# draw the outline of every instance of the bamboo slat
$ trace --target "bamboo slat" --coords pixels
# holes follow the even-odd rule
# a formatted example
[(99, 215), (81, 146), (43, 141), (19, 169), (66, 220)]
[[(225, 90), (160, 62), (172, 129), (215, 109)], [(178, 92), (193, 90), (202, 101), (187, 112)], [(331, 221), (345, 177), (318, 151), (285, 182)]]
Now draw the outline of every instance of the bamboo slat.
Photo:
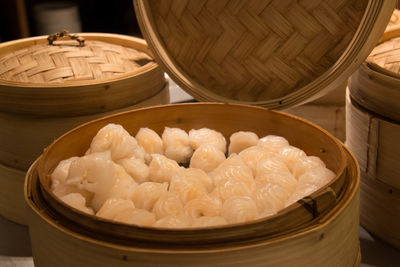
[[(0, 111), (34, 115), (63, 116), (72, 116), (107, 112), (108, 111), (129, 106), (140, 102), (157, 93), (165, 85), (164, 74), (155, 62), (149, 60), (150, 53), (144, 40), (128, 36), (113, 34), (105, 34), (85, 33), (80, 34), (91, 47), (62, 46), (64, 45), (48, 46), (46, 36), (28, 38), (0, 44)], [(124, 59), (117, 56), (123, 54)]]
[[(201, 103), (148, 108), (118, 114), (85, 124), (64, 135), (49, 147), (28, 173), (25, 187), (26, 199), (31, 211), (29, 221), (35, 266), (53, 266), (56, 261), (58, 266), (69, 266), (79, 264), (86, 266), (130, 266), (134, 264), (142, 266), (177, 266), (216, 266), (220, 265), (241, 266), (249, 264), (256, 266), (358, 266), (360, 262), (358, 232), (358, 195), (359, 169), (352, 155), (328, 133), (307, 122), (289, 115), (260, 108), (238, 105)], [(126, 230), (124, 238), (118, 237), (118, 225), (109, 223), (108, 227), (115, 233), (112, 237), (107, 229), (91, 228), (101, 221), (88, 217), (89, 228), (78, 221), (71, 221), (52, 206), (46, 193), (46, 174), (53, 169), (60, 159), (73, 155), (84, 153), (91, 139), (98, 129), (109, 122), (122, 124), (132, 134), (143, 124), (159, 132), (166, 126), (188, 129), (207, 126), (221, 131), (224, 135), (228, 136), (239, 128), (253, 131), (262, 136), (266, 134), (276, 134), (285, 136), (293, 145), (300, 147), (310, 154), (319, 156), (327, 163), (328, 167), (340, 173), (347, 167), (343, 182), (340, 186), (331, 183), (331, 188), (338, 187), (335, 204), (308, 223), (297, 225), (305, 215), (291, 216), (293, 211), (302, 211), (302, 207), (296, 204), (274, 218), (230, 227), (177, 231), (159, 230), (152, 228), (130, 226), (130, 231), (140, 235), (131, 238)], [(269, 228), (269, 221), (277, 223), (274, 228)], [(229, 118), (237, 119), (235, 125), (229, 122)], [(149, 239), (140, 239), (146, 231)], [(323, 201), (317, 200), (318, 206), (324, 206)], [(50, 252), (54, 257), (46, 257)], [(282, 225), (292, 226), (285, 229)], [(269, 233), (266, 229), (272, 229)]]
[(0, 113), (0, 145), (0, 215), (20, 224), (27, 224), (26, 211), (23, 207), (25, 207), (22, 190), (26, 171), (32, 163), (43, 151), (51, 142), (69, 130), (83, 123), (115, 113), (148, 106), (164, 104), (169, 103), (169, 89), (167, 82), (165, 87), (155, 95), (135, 105), (104, 113), (89, 115), (70, 117), (54, 117), (32, 116), (8, 113)]
[(397, 1), (367, 1), (359, 0), (335, 2), (329, 1), (304, 1), (290, 4), (286, 1), (267, 1), (258, 3), (246, 1), (221, 1), (216, 2), (196, 1), (167, 1), (135, 0), (135, 10), (143, 34), (154, 54), (157, 61), (175, 82), (198, 100), (237, 103), (254, 104), (276, 109), (283, 109), (315, 99), (344, 82), (348, 77), (364, 60), (375, 45), (385, 28)]
[(390, 121), (365, 109), (359, 105), (353, 100), (349, 96), (346, 103), (347, 133), (346, 143), (350, 150), (352, 150), (360, 165), (361, 175), (361, 224), (369, 231), (381, 239), (399, 248), (400, 248), (400, 218), (399, 214), (400, 200), (400, 168), (398, 162), (400, 159), (400, 145), (398, 141), (400, 137), (400, 124)]

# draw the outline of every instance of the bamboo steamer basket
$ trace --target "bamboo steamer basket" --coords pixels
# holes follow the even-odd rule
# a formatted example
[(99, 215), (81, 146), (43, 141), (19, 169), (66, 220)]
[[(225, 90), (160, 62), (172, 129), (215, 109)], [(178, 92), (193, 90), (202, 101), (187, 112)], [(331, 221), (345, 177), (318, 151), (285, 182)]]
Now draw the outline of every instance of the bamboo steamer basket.
[(349, 94), (346, 105), (348, 124), (347, 144), (354, 153), (360, 164), (362, 181), (361, 186), (361, 224), (374, 235), (400, 249), (400, 219), (399, 215), (400, 199), (400, 168), (398, 162), (400, 158), (400, 146), (398, 141), (400, 137), (400, 76), (398, 70), (399, 63), (396, 59), (400, 54), (397, 49), (400, 35), (400, 28), (397, 26), (389, 29), (383, 36), (381, 42), (373, 51), (368, 59), (352, 77), (349, 86)]
[[(276, 111), (243, 105), (208, 103), (170, 105), (139, 109), (110, 116), (90, 122), (70, 131), (54, 142), (28, 171), (25, 187), (25, 196), (30, 209), (30, 218), (29, 223), (35, 266), (66, 266), (129, 266), (136, 264), (142, 266), (175, 266), (178, 262), (183, 266), (218, 266), (222, 264), (232, 266), (242, 266), (247, 263), (256, 266), (356, 266), (360, 265), (358, 230), (358, 190), (359, 176), (357, 164), (350, 152), (332, 136), (325, 131), (304, 120)], [(227, 137), (239, 129), (251, 130), (262, 136), (268, 134), (278, 134), (286, 137), (290, 143), (303, 149), (309, 154), (318, 155), (326, 162), (327, 166), (338, 173), (337, 178), (326, 187), (313, 194), (311, 200), (299, 201), (269, 219), (261, 219), (254, 222), (204, 229), (170, 230), (131, 226), (102, 219), (71, 209), (57, 199), (49, 190), (49, 175), (61, 159), (74, 155), (83, 154), (89, 145), (91, 140), (99, 129), (110, 122), (121, 124), (132, 134), (145, 125), (161, 133), (165, 126), (182, 128), (186, 130), (205, 126), (219, 130)], [(237, 124), (232, 124), (227, 118), (236, 118)], [(50, 251), (54, 257), (47, 257)], [(255, 120), (247, 120), (250, 115)], [(314, 209), (309, 209), (314, 201)]]
[[(180, 87), (200, 101), (222, 102), (227, 104), (208, 103), (176, 105), (137, 110), (94, 121), (68, 132), (49, 147), (26, 175), (26, 200), (30, 208), (29, 221), (35, 264), (39, 266), (51, 266), (55, 264), (69, 266), (82, 262), (87, 266), (126, 266), (130, 265), (151, 266), (163, 264), (170, 266), (177, 264), (207, 266), (225, 265), (242, 266), (246, 264), (257, 266), (360, 266), (358, 233), (359, 221), (359, 210), (358, 194), (359, 172), (357, 164), (350, 152), (328, 133), (306, 121), (286, 114), (257, 107), (236, 105), (240, 103), (278, 109), (289, 108), (317, 98), (343, 83), (347, 78), (366, 58), (380, 37), (391, 15), (395, 1), (344, 1), (336, 3), (325, 1), (305, 1), (295, 4), (284, 1), (222, 1), (215, 2), (193, 1), (139, 1), (134, 1), (135, 11), (143, 34), (157, 62)], [(338, 175), (332, 183), (289, 207), (272, 217), (248, 223), (217, 228), (182, 230), (175, 231), (123, 225), (83, 214), (64, 205), (49, 191), (48, 175), (62, 158), (84, 153), (92, 137), (107, 122), (120, 123), (133, 134), (142, 126), (150, 127), (160, 133), (165, 126), (180, 127), (184, 129), (203, 127), (216, 128), (227, 137), (236, 130), (251, 130), (262, 136), (268, 134), (283, 135), (294, 145), (322, 158)], [(48, 249), (60, 250), (53, 259), (48, 259)], [(39, 246), (44, 237), (49, 244)]]
[[(144, 40), (124, 35), (96, 33), (83, 33), (77, 37), (84, 38), (85, 46), (79, 48), (77, 40), (66, 40), (56, 41), (54, 46), (48, 45), (46, 36), (28, 38), (0, 44), (0, 183), (0, 215), (19, 224), (27, 224), (24, 200), (22, 192), (25, 173), (31, 164), (54, 139), (80, 124), (113, 113), (145, 106), (169, 103), (168, 83), (165, 79), (162, 71), (153, 60)], [(95, 73), (91, 77), (88, 71)]]

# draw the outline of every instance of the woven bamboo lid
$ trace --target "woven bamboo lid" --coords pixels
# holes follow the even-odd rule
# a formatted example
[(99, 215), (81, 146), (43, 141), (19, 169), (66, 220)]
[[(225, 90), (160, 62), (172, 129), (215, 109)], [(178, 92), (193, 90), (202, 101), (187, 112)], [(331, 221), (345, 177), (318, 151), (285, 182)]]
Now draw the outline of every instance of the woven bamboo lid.
[[(78, 39), (80, 40), (63, 40), (59, 42), (36, 44), (22, 49), (9, 52), (0, 56), (0, 79), (6, 81), (11, 81), (27, 83), (60, 83), (82, 81), (88, 83), (105, 79), (131, 72), (152, 61), (152, 58), (144, 52), (127, 47), (102, 41)], [(77, 39), (76, 35), (71, 36)]]
[(343, 82), (361, 64), (371, 51), (386, 27), (396, 3), (394, 0), (380, 1), (366, 0), (336, 1), (325, 0), (289, 1), (237, 1), (233, 0), (217, 1), (179, 1), (135, 0), (135, 9), (142, 32), (154, 54), (157, 61), (170, 77), (195, 98), (205, 101), (238, 102), (280, 109), (303, 103), (316, 98)]

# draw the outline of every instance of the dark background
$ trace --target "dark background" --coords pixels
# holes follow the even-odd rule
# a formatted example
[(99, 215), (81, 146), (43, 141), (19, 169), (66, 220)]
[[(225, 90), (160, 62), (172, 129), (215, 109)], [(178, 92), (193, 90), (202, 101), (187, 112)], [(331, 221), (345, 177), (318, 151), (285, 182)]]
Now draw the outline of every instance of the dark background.
[[(73, 2), (77, 4), (79, 8), (80, 18), (82, 26), (82, 32), (94, 32), (117, 33), (137, 36), (141, 36), (135, 15), (133, 5), (133, 0), (69, 0), (69, 2)], [(32, 9), (35, 4), (43, 2), (57, 2), (57, 0), (0, 0), (0, 42), (23, 38), (37, 35), (34, 22)]]

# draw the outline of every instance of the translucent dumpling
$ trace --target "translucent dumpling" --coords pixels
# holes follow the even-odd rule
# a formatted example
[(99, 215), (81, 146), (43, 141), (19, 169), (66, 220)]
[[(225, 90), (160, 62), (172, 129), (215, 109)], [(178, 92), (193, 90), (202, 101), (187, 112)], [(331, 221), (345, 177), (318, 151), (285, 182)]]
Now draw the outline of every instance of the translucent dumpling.
[(235, 153), (237, 154), (243, 150), (249, 147), (257, 145), (259, 139), (257, 135), (253, 132), (247, 131), (241, 131), (233, 133), (230, 137), (230, 142), (228, 150), (229, 154)]
[(132, 201), (130, 200), (125, 200), (117, 198), (109, 198), (111, 199), (107, 199), (96, 214), (98, 216), (107, 219), (114, 220), (115, 217), (119, 214), (126, 213), (135, 209), (135, 207)]
[(284, 162), (278, 158), (276, 157), (272, 157), (274, 158), (269, 158), (261, 159), (257, 164), (256, 171), (256, 175), (267, 172), (275, 171), (290, 172), (288, 168)]
[(60, 199), (67, 204), (81, 211), (92, 215), (94, 212), (92, 209), (86, 206), (86, 200), (81, 194), (77, 193), (71, 193), (61, 197)]
[(251, 197), (245, 196), (236, 196), (228, 199), (224, 202), (222, 209), (222, 216), (226, 219), (228, 223), (238, 223), (245, 222), (251, 220), (258, 219), (258, 214), (257, 207), (254, 201)]
[(243, 182), (250, 190), (254, 185), (254, 180), (252, 171), (244, 162), (241, 157), (236, 154), (233, 154), (221, 164), (214, 170), (209, 174), (213, 181), (216, 186), (223, 184), (228, 180), (234, 179)]
[(183, 213), (183, 205), (180, 199), (176, 194), (171, 193), (167, 193), (162, 195), (157, 201), (154, 205), (153, 210), (153, 212), (158, 220), (162, 218), (170, 215), (177, 216), (182, 213)]
[(259, 212), (265, 216), (272, 215), (276, 213), (284, 207), (286, 201), (290, 195), (283, 187), (275, 183), (267, 182), (263, 184), (256, 187), (253, 193), (253, 198), (257, 206)]
[(224, 201), (225, 201), (229, 198), (235, 196), (251, 196), (251, 192), (254, 190), (255, 186), (256, 185), (254, 185), (250, 187), (242, 181), (237, 179), (229, 179), (219, 183), (218, 184), (213, 192), (215, 194)]
[(104, 191), (94, 192), (94, 195), (90, 202), (90, 204), (94, 209), (96, 211), (100, 209), (100, 208), (107, 199), (112, 198), (131, 199), (133, 195), (134, 191), (137, 186), (137, 184), (132, 178), (124, 169), (123, 167), (119, 165), (114, 163), (114, 173), (112, 179), (112, 185), (108, 189)]
[(180, 175), (186, 177), (193, 177), (189, 179), (196, 179), (202, 183), (206, 188), (208, 192), (211, 192), (214, 188), (214, 184), (212, 179), (207, 173), (200, 169), (194, 168), (180, 168), (178, 172), (179, 174)]
[(212, 217), (220, 215), (222, 207), (222, 201), (218, 198), (213, 197), (209, 195), (203, 195), (202, 197), (190, 200), (184, 207), (185, 212), (193, 218), (198, 218), (202, 216), (208, 216)]
[(155, 223), (156, 219), (155, 220), (155, 215), (147, 210), (134, 208), (135, 209), (130, 209), (118, 214), (114, 217), (114, 220), (120, 222), (124, 223), (137, 225), (142, 226), (150, 226)]
[(254, 146), (246, 149), (240, 152), (239, 155), (242, 159), (245, 164), (250, 168), (254, 176), (256, 173), (257, 164), (262, 160), (273, 157), (275, 155), (270, 152), (258, 146)]
[(156, 182), (170, 182), (173, 176), (180, 168), (180, 167), (177, 162), (162, 155), (157, 154), (153, 154), (152, 157), (152, 161), (150, 162), (149, 169), (149, 180)]
[(320, 167), (325, 167), (325, 165), (323, 161), (318, 157), (314, 156), (310, 156), (306, 157), (302, 157), (298, 159), (295, 163), (293, 167), (293, 171), (292, 172), (295, 177), (298, 178), (308, 170), (315, 167), (322, 166)]
[(191, 216), (189, 216), (185, 214), (183, 214), (176, 216), (172, 216), (172, 215), (164, 217), (156, 221), (153, 225), (154, 227), (165, 228), (187, 228), (191, 226), (192, 221), (190, 217)]
[(68, 176), (70, 166), (72, 161), (73, 161), (79, 158), (77, 157), (72, 157), (65, 160), (60, 161), (56, 168), (54, 170), (51, 175), (51, 182), (52, 180), (51, 186), (52, 190), (53, 190), (60, 185), (65, 184), (65, 182)]
[(296, 163), (296, 161), (303, 157), (307, 157), (306, 153), (302, 150), (296, 147), (292, 146), (285, 146), (287, 147), (283, 147), (278, 153), (278, 157), (286, 164), (290, 171), (292, 171), (295, 163)]
[(193, 154), (190, 160), (190, 167), (192, 168), (196, 168), (201, 169), (208, 173), (215, 169), (217, 167), (226, 159), (225, 155), (221, 150), (216, 147), (212, 145), (202, 145), (196, 149)]
[(280, 136), (272, 135), (268, 135), (258, 140), (257, 146), (259, 146), (275, 154), (276, 154), (284, 147), (289, 146), (289, 143), (284, 137)]
[(149, 181), (149, 167), (141, 160), (134, 157), (130, 157), (132, 158), (125, 158), (117, 162), (125, 169), (125, 170), (136, 182), (141, 183), (148, 181)]
[(269, 182), (270, 183), (275, 183), (280, 185), (281, 186), (290, 193), (292, 193), (295, 189), (297, 185), (297, 181), (294, 177), (290, 172), (274, 171), (270, 171), (272, 172), (266, 172), (260, 173), (255, 177), (255, 181), (257, 185), (262, 185)]
[(173, 128), (165, 127), (162, 137), (163, 142), (165, 151), (165, 156), (178, 162), (179, 163), (184, 163), (188, 162), (193, 153), (193, 150), (189, 142), (189, 137), (187, 133), (183, 130), (178, 128)]
[(146, 154), (146, 162), (150, 162), (151, 160), (151, 154), (164, 154), (163, 142), (159, 135), (153, 130), (149, 128), (140, 128), (135, 137), (138, 143), (144, 150)]
[(336, 175), (330, 170), (325, 167), (321, 166), (317, 166), (308, 170), (304, 173), (298, 178), (298, 182), (304, 184), (313, 184), (319, 187), (321, 187), (327, 184), (333, 179), (334, 179)]
[(226, 152), (226, 140), (224, 136), (219, 132), (211, 129), (206, 128), (203, 128), (199, 129), (193, 129), (189, 131), (189, 138), (191, 146), (196, 150), (198, 148), (202, 145), (208, 144), (213, 146), (220, 150), (224, 153)]
[(207, 194), (207, 189), (203, 182), (196, 177), (190, 175), (186, 175), (187, 169), (182, 169), (181, 171), (176, 173), (171, 180), (170, 186), (169, 187), (169, 191), (173, 193), (178, 195), (178, 196), (184, 205), (189, 201), (193, 199), (198, 198), (206, 194)]
[(97, 152), (102, 152), (107, 150), (111, 150), (111, 156), (114, 161), (117, 161), (123, 158), (135, 157), (144, 161), (145, 151), (138, 144), (135, 138), (130, 135), (121, 125), (113, 124), (112, 123), (107, 125), (98, 131), (96, 135), (91, 142), (90, 147), (86, 154), (89, 154)]
[(145, 182), (136, 187), (132, 199), (136, 207), (141, 209), (145, 209), (149, 211), (152, 211), (154, 205), (158, 200), (161, 196), (167, 193), (168, 187), (168, 183)]

